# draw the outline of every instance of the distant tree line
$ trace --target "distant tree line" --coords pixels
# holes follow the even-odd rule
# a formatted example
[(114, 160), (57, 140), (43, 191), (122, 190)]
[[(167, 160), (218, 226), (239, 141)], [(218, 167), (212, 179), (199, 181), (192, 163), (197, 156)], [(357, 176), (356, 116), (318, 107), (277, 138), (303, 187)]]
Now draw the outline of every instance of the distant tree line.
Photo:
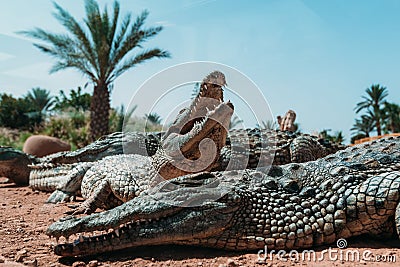
[(40, 127), (48, 113), (53, 112), (59, 112), (68, 110), (79, 111), (85, 111), (90, 108), (91, 96), (90, 94), (82, 92), (81, 87), (76, 90), (72, 89), (67, 97), (62, 89), (59, 96), (53, 97), (48, 90), (40, 88), (33, 88), (24, 96), (18, 98), (6, 93), (0, 94), (0, 126), (15, 129), (33, 131), (35, 127)]
[(400, 107), (398, 104), (389, 102), (386, 99), (388, 95), (388, 91), (387, 88), (378, 84), (373, 84), (368, 88), (366, 90), (366, 95), (361, 97), (364, 99), (358, 103), (355, 108), (355, 113), (361, 115), (355, 119), (355, 123), (351, 129), (353, 133), (351, 140), (352, 144), (356, 140), (361, 138), (370, 137), (371, 133), (375, 131), (377, 135), (392, 133), (400, 133)]

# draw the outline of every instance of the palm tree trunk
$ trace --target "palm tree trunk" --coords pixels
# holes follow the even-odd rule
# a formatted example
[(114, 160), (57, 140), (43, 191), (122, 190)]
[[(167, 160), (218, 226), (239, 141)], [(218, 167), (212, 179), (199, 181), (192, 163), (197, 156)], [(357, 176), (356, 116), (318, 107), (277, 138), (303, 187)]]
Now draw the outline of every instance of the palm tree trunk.
[(102, 84), (95, 85), (90, 108), (90, 137), (92, 141), (96, 140), (100, 137), (109, 133), (109, 120), (110, 100), (110, 96), (109, 91), (106, 85)]
[(381, 129), (380, 118), (378, 117), (376, 122), (377, 134), (379, 137), (381, 134)]

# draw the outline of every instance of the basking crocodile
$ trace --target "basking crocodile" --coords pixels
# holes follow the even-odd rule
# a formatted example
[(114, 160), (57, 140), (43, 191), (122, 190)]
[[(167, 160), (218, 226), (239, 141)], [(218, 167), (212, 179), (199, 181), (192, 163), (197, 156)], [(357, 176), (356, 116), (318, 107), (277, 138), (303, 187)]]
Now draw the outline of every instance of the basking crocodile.
[(271, 249), (300, 249), (325, 244), (333, 243), (337, 239), (366, 234), (374, 236), (389, 236), (395, 233), (398, 238), (400, 231), (400, 137), (378, 140), (345, 149), (312, 162), (302, 163), (293, 163), (281, 166), (273, 166), (269, 171), (264, 169), (217, 172), (206, 172), (183, 176), (161, 183), (122, 205), (107, 211), (93, 214), (79, 218), (70, 216), (53, 223), (47, 230), (47, 234), (52, 237), (78, 235), (73, 243), (57, 244), (53, 250), (57, 255), (68, 256), (89, 255), (131, 247), (166, 244), (177, 244), (201, 246), (231, 250), (251, 250), (262, 249), (266, 245)]
[[(91, 164), (82, 179), (80, 188), (73, 187), (75, 190), (65, 192), (72, 188), (68, 186), (54, 192), (48, 201), (56, 202), (64, 199), (80, 189), (82, 196), (87, 199), (71, 213), (75, 214), (84, 213), (89, 214), (93, 212), (99, 207), (108, 209), (119, 205), (137, 196), (142, 192), (163, 181), (187, 174), (213, 170), (215, 165), (219, 165), (218, 161), (221, 149), (224, 145), (227, 131), (233, 111), (233, 106), (230, 102), (220, 104), (213, 110), (208, 112), (202, 121), (194, 124), (190, 131), (184, 134), (169, 133), (163, 142), (164, 145), (157, 150), (156, 154), (151, 157), (131, 154), (110, 156)], [(75, 178), (68, 182), (78, 184)]]
[[(103, 137), (87, 146), (75, 151), (56, 153), (42, 158), (38, 158), (9, 147), (0, 147), (0, 176), (8, 177), (17, 184), (24, 185), (30, 183), (34, 190), (54, 191), (60, 180), (66, 180), (64, 176), (81, 162), (93, 162), (109, 156), (121, 154), (133, 154), (153, 156), (159, 148), (163, 132), (150, 132), (146, 133), (136, 132), (116, 132)], [(261, 156), (273, 153), (273, 165), (281, 165), (293, 162), (303, 162), (319, 158), (345, 148), (345, 146), (327, 141), (315, 136), (284, 131), (253, 128), (255, 129), (236, 129), (230, 130), (226, 139), (226, 144), (221, 153), (220, 158), (221, 166), (218, 170), (224, 170), (230, 161), (233, 154), (244, 158), (248, 168), (265, 165)]]
[[(80, 185), (85, 173), (89, 170), (96, 172), (96, 177), (92, 176), (96, 180), (92, 182), (96, 193), (92, 198), (87, 195), (83, 195), (89, 199), (83, 204), (88, 211), (96, 208), (88, 202), (97, 196), (104, 195), (107, 190), (116, 193), (122, 191), (129, 196), (135, 194), (134, 190), (123, 189), (121, 185), (134, 189), (128, 177), (116, 176), (109, 172), (102, 172), (102, 166), (112, 165), (117, 167), (117, 174), (129, 161), (129, 166), (134, 166), (135, 174), (142, 172), (139, 176), (151, 175), (151, 169), (155, 168), (158, 175), (152, 177), (153, 183), (161, 177), (168, 179), (190, 173), (213, 169), (219, 164), (218, 160), (222, 148), (226, 142), (227, 130), (234, 106), (230, 103), (223, 103), (223, 87), (226, 83), (224, 74), (218, 71), (214, 71), (204, 78), (198, 94), (193, 100), (189, 107), (182, 110), (163, 136), (158, 149), (150, 158), (145, 156), (137, 155), (146, 153), (148, 149), (144, 149), (140, 154), (136, 148), (133, 155), (125, 156), (121, 153), (105, 158), (98, 163), (92, 162), (81, 162), (70, 166), (70, 170), (66, 170), (63, 165), (56, 167), (59, 172), (50, 177), (43, 172), (44, 163), (38, 166), (40, 173), (32, 171), (30, 177), (30, 186), (34, 189), (48, 188), (48, 184), (57, 184), (57, 189), (49, 198), (48, 202), (57, 202), (65, 200), (76, 194), (80, 189)], [(59, 181), (59, 177), (63, 177), (64, 181)], [(122, 200), (128, 196), (120, 196)], [(121, 187), (116, 188), (117, 184)], [(114, 182), (110, 181), (116, 178)], [(104, 202), (113, 203), (108, 201)]]
[[(96, 161), (110, 155), (122, 154), (124, 153), (148, 155), (154, 155), (159, 146), (159, 141), (162, 135), (162, 132), (150, 132), (146, 133), (136, 132), (128, 133), (116, 132), (103, 137), (83, 148), (69, 152), (59, 152), (43, 157), (36, 157), (10, 147), (4, 147), (0, 146), (0, 175), (8, 178), (17, 184), (22, 185), (29, 184), (29, 179), (30, 175), (44, 177), (46, 176), (51, 177), (68, 168), (68, 165), (80, 162), (91, 162)], [(50, 181), (49, 190), (53, 191), (54, 189)], [(27, 165), (34, 165), (33, 169)], [(59, 167), (62, 165), (61, 170)]]

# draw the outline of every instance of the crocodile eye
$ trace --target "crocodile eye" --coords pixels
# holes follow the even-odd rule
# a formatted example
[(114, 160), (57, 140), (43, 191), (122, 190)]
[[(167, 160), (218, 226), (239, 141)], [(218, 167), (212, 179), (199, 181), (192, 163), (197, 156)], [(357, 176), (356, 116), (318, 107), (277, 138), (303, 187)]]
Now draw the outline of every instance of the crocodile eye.
[(279, 181), (279, 182), (285, 190), (291, 193), (299, 192), (300, 191), (300, 187), (298, 181), (293, 179), (283, 179)]
[(269, 189), (271, 189), (276, 190), (278, 187), (278, 185), (276, 181), (272, 179), (268, 179), (268, 178), (264, 180), (263, 181), (263, 185), (264, 185)]

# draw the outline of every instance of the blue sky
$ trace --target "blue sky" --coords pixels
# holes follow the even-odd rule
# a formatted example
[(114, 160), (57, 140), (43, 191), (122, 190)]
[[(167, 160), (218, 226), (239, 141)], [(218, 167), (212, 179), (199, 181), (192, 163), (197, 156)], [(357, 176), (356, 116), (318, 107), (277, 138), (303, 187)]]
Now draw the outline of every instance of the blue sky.
[[(131, 12), (136, 15), (146, 8), (151, 12), (146, 26), (163, 25), (164, 29), (156, 38), (146, 43), (147, 47), (158, 46), (171, 52), (173, 58), (150, 61), (127, 72), (116, 80), (112, 94), (112, 106), (127, 105), (132, 94), (152, 75), (170, 66), (191, 61), (214, 61), (231, 66), (245, 74), (259, 87), (269, 104), (274, 117), (291, 109), (295, 110), (302, 130), (310, 133), (324, 129), (342, 130), (348, 142), (351, 128), (356, 116), (353, 109), (371, 83), (378, 83), (387, 87), (389, 91), (389, 101), (399, 103), (400, 95), (400, 1), (393, 0), (375, 1), (338, 0), (334, 1), (303, 0), (229, 1), (220, 0), (170, 1), (132, 1), (120, 0), (122, 13)], [(39, 86), (56, 94), (62, 89), (66, 91), (85, 85), (86, 79), (72, 70), (48, 75), (53, 59), (43, 54), (32, 46), (32, 41), (14, 32), (38, 27), (55, 32), (64, 31), (51, 14), (54, 10), (52, 2), (47, 0), (13, 0), (3, 1), (0, 11), (0, 91), (22, 96), (31, 88)], [(80, 20), (84, 16), (83, 0), (57, 0), (59, 4)], [(112, 1), (99, 0), (101, 7), (112, 6)], [(246, 115), (238, 114), (245, 120)]]

